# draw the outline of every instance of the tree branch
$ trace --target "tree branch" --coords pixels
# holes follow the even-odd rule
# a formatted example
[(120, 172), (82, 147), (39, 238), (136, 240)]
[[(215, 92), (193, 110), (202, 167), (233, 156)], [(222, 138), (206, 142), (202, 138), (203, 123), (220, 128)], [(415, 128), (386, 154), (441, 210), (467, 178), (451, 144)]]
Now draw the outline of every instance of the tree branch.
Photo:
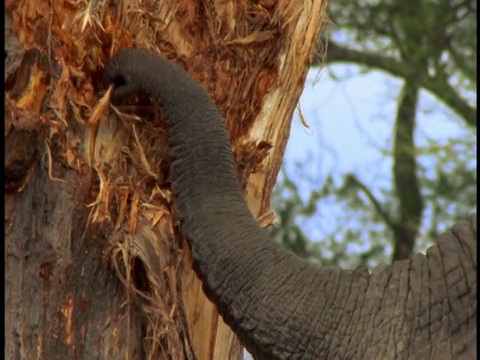
[(413, 253), (416, 238), (419, 232), (424, 206), (423, 199), (420, 190), (420, 185), (417, 176), (417, 165), (415, 152), (414, 133), (419, 89), (415, 82), (407, 79), (403, 87), (396, 116), (393, 147), (393, 175), (395, 186), (395, 192), (400, 205), (399, 210), (400, 214), (399, 221), (393, 229), (394, 233), (394, 245), (393, 260), (401, 260), (410, 258)]
[[(327, 62), (331, 63), (338, 62), (346, 62), (355, 63), (387, 72), (393, 75), (404, 79), (409, 78), (416, 73), (416, 68), (408, 63), (403, 63), (392, 57), (378, 55), (351, 49), (337, 45), (334, 41), (328, 40)], [(442, 101), (461, 117), (471, 126), (477, 127), (477, 109), (472, 107), (462, 98), (459, 95), (448, 82), (447, 77), (445, 73), (437, 73), (435, 77), (426, 76), (417, 78), (418, 85), (429, 91)], [(321, 57), (316, 57), (311, 65), (318, 65), (322, 63)]]
[(382, 219), (388, 227), (393, 228), (395, 224), (390, 215), (385, 211), (380, 202), (365, 184), (356, 177), (353, 173), (346, 174), (346, 178), (347, 182), (349, 182), (353, 185), (359, 188), (367, 197), (374, 207), (377, 213)]

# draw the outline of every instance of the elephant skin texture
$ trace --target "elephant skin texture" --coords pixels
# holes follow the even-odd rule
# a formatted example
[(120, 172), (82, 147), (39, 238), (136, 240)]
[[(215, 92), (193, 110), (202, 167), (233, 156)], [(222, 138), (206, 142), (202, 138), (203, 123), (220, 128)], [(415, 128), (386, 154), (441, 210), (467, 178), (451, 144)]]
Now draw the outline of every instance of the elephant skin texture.
[(114, 83), (113, 99), (143, 91), (149, 94), (162, 106), (169, 133), (172, 185), (182, 231), (191, 246), (195, 268), (202, 280), (205, 293), (215, 304), (223, 317), (255, 359), (469, 359), (476, 357), (476, 214), (468, 221), (460, 221), (440, 237), (435, 246), (411, 259), (378, 266), (370, 273), (367, 269), (346, 270), (318, 265), (300, 258), (275, 242), (256, 222), (249, 210), (242, 193), (225, 124), (215, 104), (198, 82), (184, 70), (162, 57), (141, 49), (124, 49), (112, 58), (104, 68), (103, 79), (105, 84)]

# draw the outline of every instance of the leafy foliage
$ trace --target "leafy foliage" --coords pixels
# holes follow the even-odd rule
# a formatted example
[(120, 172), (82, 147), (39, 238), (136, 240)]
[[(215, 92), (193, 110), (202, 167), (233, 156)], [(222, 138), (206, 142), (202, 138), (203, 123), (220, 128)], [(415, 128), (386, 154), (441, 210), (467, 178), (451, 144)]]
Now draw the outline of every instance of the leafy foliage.
[[(476, 210), (477, 200), (476, 145), (476, 137), (473, 135), (464, 139), (451, 139), (443, 145), (430, 140), (430, 146), (420, 149), (420, 157), (424, 198), (428, 205), (427, 218), (425, 222), (429, 225), (419, 245), (423, 250), (428, 243), (433, 243), (440, 233), (445, 230), (448, 224), (458, 219), (465, 219)], [(430, 162), (430, 166), (425, 165)]]
[(476, 109), (475, 105), (476, 91), (476, 1), (466, 0), (462, 1), (452, 0), (424, 0), (413, 2), (406, 2), (397, 0), (381, 1), (364, 0), (355, 2), (340, 0), (330, 3), (330, 14), (333, 25), (330, 30), (327, 58), (329, 62), (351, 62), (360, 64), (368, 69), (380, 69), (395, 76), (405, 79), (414, 79), (420, 86), (429, 91), (471, 125), (476, 126)]
[[(354, 173), (347, 173), (341, 178), (330, 175), (324, 180), (320, 189), (312, 191), (306, 200), (302, 200), (298, 187), (283, 167), (273, 194), (272, 206), (277, 216), (277, 222), (270, 229), (272, 235), (285, 246), (305, 258), (314, 259), (325, 265), (341, 266), (347, 268), (362, 266), (372, 267), (380, 263), (389, 263), (392, 251), (392, 233), (365, 192), (369, 188), (361, 189), (360, 181)], [(456, 219), (465, 219), (476, 210), (477, 188), (476, 165), (476, 140), (473, 136), (465, 139), (452, 139), (444, 144), (431, 140), (428, 145), (417, 148), (423, 199), (426, 207), (421, 233), (416, 244), (416, 251), (424, 251), (434, 243), (439, 234), (451, 225)], [(381, 187), (378, 191), (382, 200), (382, 208), (394, 214), (397, 205), (391, 189)], [(309, 179), (302, 164), (296, 164), (296, 178)], [(325, 231), (322, 225), (326, 218), (333, 230)], [(310, 189), (315, 188), (315, 182), (310, 178)], [(321, 236), (314, 231), (320, 229)]]
[[(403, 91), (398, 103), (398, 109), (392, 129), (392, 149), (381, 148), (382, 155), (391, 159), (393, 165), (390, 184), (380, 186), (362, 182), (362, 172), (338, 174), (330, 173), (321, 180), (310, 176), (304, 165), (297, 164), (295, 177), (284, 168), (274, 189), (272, 205), (280, 224), (272, 227), (271, 231), (278, 241), (305, 258), (316, 259), (325, 264), (347, 267), (372, 266), (381, 262), (390, 262), (392, 250), (400, 245), (409, 247), (407, 254), (414, 250), (423, 251), (434, 242), (436, 237), (456, 220), (467, 217), (476, 210), (476, 106), (476, 1), (426, 0), (409, 3), (397, 0), (381, 1), (365, 0), (357, 2), (340, 0), (330, 3), (330, 15), (335, 25), (330, 31), (327, 60), (332, 63), (355, 63), (367, 71), (380, 70), (403, 80)], [(417, 144), (414, 136), (420, 111), (436, 120), (440, 110), (463, 122), (467, 136), (445, 140), (429, 138), (426, 144)], [(437, 98), (429, 114), (410, 94), (422, 94), (421, 89), (425, 89)], [(414, 212), (418, 223), (410, 233), (414, 240), (412, 244), (400, 244), (410, 230), (409, 217)], [(307, 198), (300, 196), (306, 186), (312, 191)], [(439, 106), (437, 101), (444, 103), (448, 109)], [(301, 179), (301, 185), (295, 185), (294, 180)], [(413, 184), (419, 188), (411, 193)], [(441, 122), (430, 125), (442, 127)]]

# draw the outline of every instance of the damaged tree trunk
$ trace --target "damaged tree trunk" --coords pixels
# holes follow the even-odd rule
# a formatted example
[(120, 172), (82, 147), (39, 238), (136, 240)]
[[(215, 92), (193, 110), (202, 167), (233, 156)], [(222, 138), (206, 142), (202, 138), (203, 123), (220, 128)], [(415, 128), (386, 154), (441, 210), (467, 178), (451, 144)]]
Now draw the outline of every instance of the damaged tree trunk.
[(5, 185), (5, 249), (6, 313), (5, 354), (7, 359), (242, 359), (242, 347), (203, 293), (200, 281), (192, 270), (188, 244), (178, 234), (168, 176), (167, 136), (160, 109), (145, 96), (139, 95), (130, 105), (115, 109), (109, 106), (107, 97), (99, 84), (103, 64), (122, 47), (143, 47), (162, 54), (186, 69), (200, 81), (215, 101), (227, 124), (241, 179), (252, 212), (265, 227), (274, 219), (269, 210), (270, 194), (278, 173), (289, 132), (291, 116), (303, 87), (306, 72), (324, 19), (326, 2), (319, 0), (306, 1), (300, 6), (289, 1), (232, 2), (154, 1), (10, 1), (6, 2)]

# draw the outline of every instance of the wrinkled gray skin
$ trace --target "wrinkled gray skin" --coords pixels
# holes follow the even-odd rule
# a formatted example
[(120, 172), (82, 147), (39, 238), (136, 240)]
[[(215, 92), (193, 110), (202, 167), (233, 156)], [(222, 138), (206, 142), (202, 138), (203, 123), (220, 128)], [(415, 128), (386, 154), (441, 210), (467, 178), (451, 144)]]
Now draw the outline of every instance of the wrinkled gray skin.
[(257, 359), (449, 359), (475, 358), (476, 347), (476, 215), (469, 221), (460, 221), (439, 238), (437, 245), (430, 248), (426, 255), (418, 254), (412, 260), (379, 266), (370, 273), (364, 269), (350, 271), (318, 265), (301, 259), (278, 244), (256, 223), (247, 206), (240, 187), (224, 122), (215, 105), (201, 86), (186, 72), (164, 58), (140, 49), (121, 50), (105, 67), (103, 82), (115, 84), (113, 96), (117, 98), (140, 91), (148, 92), (162, 106), (169, 130), (172, 165), (172, 187), (183, 232), (190, 242), (196, 269), (203, 282), (205, 292), (251, 354)]

